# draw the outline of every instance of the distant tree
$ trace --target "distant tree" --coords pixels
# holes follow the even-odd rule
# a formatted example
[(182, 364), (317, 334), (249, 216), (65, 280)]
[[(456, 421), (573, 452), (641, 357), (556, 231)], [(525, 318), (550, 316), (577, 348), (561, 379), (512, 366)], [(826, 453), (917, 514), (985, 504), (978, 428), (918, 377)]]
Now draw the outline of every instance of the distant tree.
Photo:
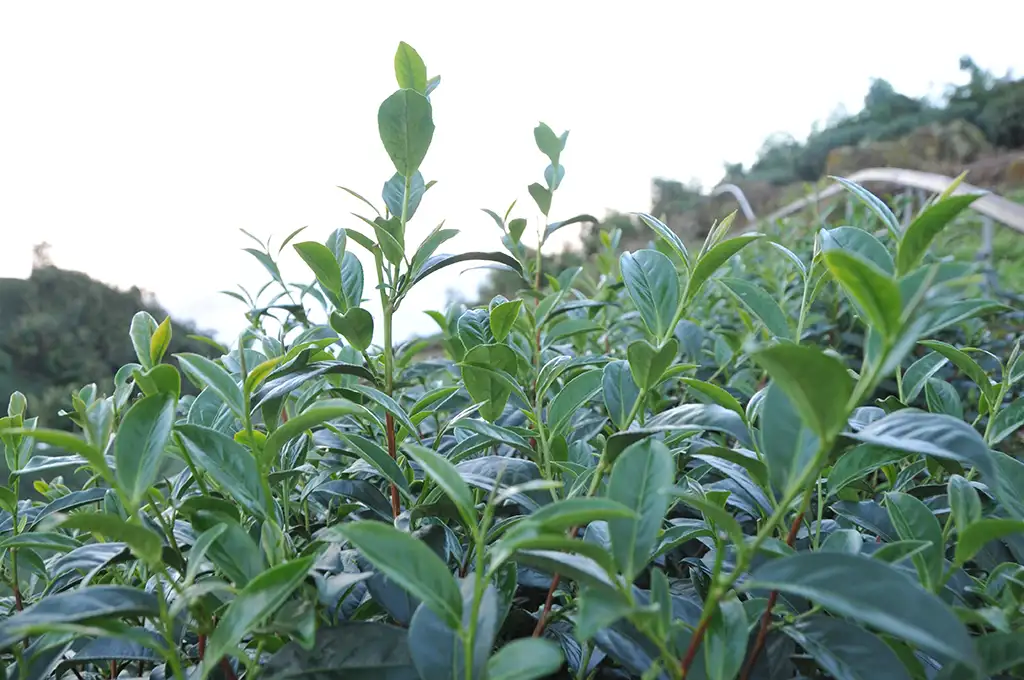
[[(112, 388), (111, 377), (122, 365), (136, 361), (128, 331), (133, 316), (139, 311), (148, 311), (160, 322), (168, 313), (136, 288), (126, 291), (114, 289), (79, 272), (63, 270), (53, 266), (48, 256), (48, 245), (44, 243), (34, 247), (34, 267), (29, 279), (0, 279), (0, 312), (4, 321), (0, 326), (0, 403), (6, 404), (11, 392), (16, 388), (28, 395), (30, 411), (48, 427), (63, 427), (71, 424), (55, 415), (60, 408), (70, 406), (70, 392), (94, 381), (108, 395)], [(211, 349), (207, 344), (186, 337), (198, 332), (192, 324), (172, 322), (172, 342), (168, 353), (193, 352), (208, 355)]]
[(671, 216), (681, 214), (700, 204), (704, 199), (703, 190), (698, 180), (692, 180), (686, 184), (673, 180), (655, 178), (652, 182), (652, 214), (664, 220), (669, 220)]

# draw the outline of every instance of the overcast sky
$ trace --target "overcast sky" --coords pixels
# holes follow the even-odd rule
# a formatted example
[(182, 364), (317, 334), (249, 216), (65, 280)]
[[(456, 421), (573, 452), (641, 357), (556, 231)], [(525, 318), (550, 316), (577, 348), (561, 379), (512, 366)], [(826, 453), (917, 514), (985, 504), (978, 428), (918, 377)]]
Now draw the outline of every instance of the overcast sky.
[[(377, 138), (376, 109), (395, 88), (392, 56), (400, 39), (412, 44), (443, 83), (432, 98), (437, 129), (422, 173), (437, 181), (410, 227), (409, 240), (415, 243), (441, 220), (463, 231), (448, 250), (498, 248), (498, 232), (480, 207), (503, 211), (514, 198), (532, 221), (538, 217), (524, 187), (539, 179), (547, 162), (533, 145), (532, 130), (539, 119), (572, 132), (562, 160), (568, 175), (554, 202), (553, 216), (647, 209), (652, 176), (716, 183), (727, 160), (750, 163), (767, 134), (785, 130), (801, 137), (840, 105), (856, 112), (873, 76), (886, 79), (909, 95), (937, 94), (947, 82), (963, 82), (957, 63), (963, 53), (996, 72), (1024, 71), (1020, 37), (1024, 8), (1020, 0), (973, 1), (961, 16), (961, 5), (919, 1), (839, 3), (803, 2), (397, 2), (203, 2), (6, 2), (0, 7), (0, 276), (28, 276), (33, 244), (48, 241), (55, 265), (80, 270), (119, 287), (139, 286), (154, 293), (173, 314), (229, 337), (245, 325), (242, 305), (215, 292), (239, 283), (256, 288), (265, 278), (239, 228), (279, 240), (298, 226), (309, 225), (304, 238), (322, 240), (337, 227), (360, 227), (350, 213), (360, 205), (335, 187), (348, 186), (376, 200), (393, 169)], [(441, 307), (445, 289), (472, 291), (481, 274), (450, 272), (407, 301), (396, 323), (398, 335), (432, 329), (423, 309)], [(292, 279), (309, 277), (295, 253), (285, 252), (283, 268)]]

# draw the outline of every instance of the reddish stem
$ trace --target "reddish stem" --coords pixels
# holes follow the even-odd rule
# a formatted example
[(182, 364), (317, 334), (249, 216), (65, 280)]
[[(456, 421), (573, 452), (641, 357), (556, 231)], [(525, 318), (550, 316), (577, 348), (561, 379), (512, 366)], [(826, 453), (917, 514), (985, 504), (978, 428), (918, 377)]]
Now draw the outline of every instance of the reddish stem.
[[(740, 676), (740, 680), (748, 680), (758, 657), (765, 644), (768, 630), (771, 620), (772, 611), (778, 597), (778, 591), (772, 590), (769, 596), (765, 611), (762, 617), (761, 622), (754, 646)], [(792, 546), (805, 513), (801, 512), (797, 516), (789, 531), (787, 538), (787, 545)]]
[(555, 574), (548, 592), (546, 598), (544, 606), (536, 626), (533, 632), (533, 638), (539, 637), (543, 633), (550, 610), (552, 606), (553, 596), (554, 592), (558, 585), (560, 580), (560, 575)]
[[(389, 411), (386, 415), (386, 432), (388, 452), (392, 458), (397, 460), (396, 444), (395, 437), (395, 426), (392, 414)], [(398, 490), (396, 484), (391, 483), (390, 488), (393, 517), (397, 518), (401, 511)]]
[(237, 680), (237, 677), (234, 672), (227, 658), (222, 658), (220, 664), (222, 672), (227, 680)]
[[(545, 600), (545, 603), (537, 624), (533, 633), (533, 637), (539, 637), (543, 632), (549, 614), (552, 606), (554, 592), (560, 581), (560, 574), (555, 574)], [(580, 526), (570, 528), (568, 535), (571, 538), (575, 538), (579, 532)]]
[(710, 621), (710, 616), (702, 618), (692, 637), (689, 645), (680, 665), (681, 671), (681, 678), (686, 679), (690, 667), (695, 659), (696, 653), (704, 636)]
[(198, 651), (199, 661), (203, 660), (205, 656), (207, 637), (205, 634), (200, 634), (198, 638)]
[[(750, 672), (763, 645), (770, 619), (771, 612), (778, 595), (777, 591), (771, 591), (767, 607), (763, 618), (754, 650), (741, 676), (741, 680), (745, 680)], [(705, 634), (711, 617), (703, 618), (695, 631), (684, 657), (681, 662), (681, 678), (685, 679), (692, 664)], [(802, 511), (797, 517), (790, 530), (786, 543), (792, 547), (797, 532), (803, 517)]]
[(15, 600), (15, 607), (17, 611), (23, 611), (23, 601), (22, 596), (19, 585), (15, 582), (13, 585), (13, 592)]

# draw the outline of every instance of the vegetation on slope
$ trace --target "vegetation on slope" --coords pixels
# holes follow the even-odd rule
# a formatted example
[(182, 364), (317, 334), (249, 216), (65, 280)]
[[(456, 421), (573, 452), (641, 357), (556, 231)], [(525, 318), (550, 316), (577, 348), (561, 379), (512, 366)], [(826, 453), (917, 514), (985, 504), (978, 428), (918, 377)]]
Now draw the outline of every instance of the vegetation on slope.
[[(79, 272), (62, 270), (51, 265), (42, 250), (28, 279), (0, 279), (0, 398), (5, 403), (15, 389), (21, 390), (33, 402), (33, 411), (47, 427), (69, 422), (57, 416), (58, 410), (71, 408), (71, 394), (87, 384), (95, 383), (108, 394), (113, 386), (112, 377), (120, 367), (134, 360), (135, 355), (129, 337), (111, 330), (124, 328), (138, 311), (145, 310), (158, 320), (166, 319), (167, 313), (139, 290), (118, 291)], [(175, 322), (172, 352), (192, 351), (207, 354), (211, 348), (202, 342), (186, 337), (197, 332), (191, 325)]]
[[(415, 51), (403, 42), (395, 57), (398, 90), (380, 105), (377, 130), (396, 171), (354, 226), (335, 231), (325, 242), (294, 242), (316, 284), (285, 284), (269, 252), (261, 253), (273, 280), (259, 295), (290, 298), (285, 324), (267, 322), (265, 301), (251, 299), (250, 322), (234, 348), (213, 360), (188, 352), (166, 361), (173, 330), (143, 311), (117, 333), (130, 337), (135, 359), (111, 393), (83, 389), (73, 406), (74, 433), (39, 427), (30, 402), (15, 392), (0, 425), (0, 444), (12, 473), (0, 493), (0, 573), (11, 594), (1, 600), (0, 652), (12, 678), (116, 677), (127, 668), (155, 679), (624, 680), (958, 679), (1024, 677), (1024, 464), (1013, 451), (1024, 420), (1024, 367), (1018, 331), (999, 326), (1011, 311), (974, 293), (973, 264), (935, 258), (933, 241), (977, 196), (937, 196), (904, 227), (885, 203), (855, 184), (844, 185), (858, 203), (849, 225), (731, 236), (727, 217), (692, 248), (651, 214), (640, 217), (656, 243), (621, 253), (622, 233), (600, 231), (590, 273), (574, 266), (545, 276), (541, 258), (521, 243), (528, 219), (493, 211), (505, 251), (441, 254), (456, 231), (439, 227), (418, 245), (405, 239), (428, 185), (419, 169), (434, 139), (432, 94), (438, 86)], [(440, 269), (471, 261), (501, 264), (519, 275), (518, 296), (431, 312), (443, 329), (444, 355), (425, 362), (392, 338), (392, 320), (410, 291)], [(559, 220), (551, 205), (563, 178), (567, 136), (540, 124), (534, 134), (546, 167), (529, 190), (543, 216), (540, 238), (587, 216)], [(44, 485), (46, 501), (18, 501), (26, 473), (53, 474), (40, 444), (59, 443), (91, 478), (83, 490)], [(368, 287), (355, 248), (368, 251), (380, 286)], [(375, 346), (370, 306), (380, 304), (384, 342)], [(201, 390), (194, 398), (180, 392), (185, 379)], [(309, 322), (318, 307), (331, 323)]]

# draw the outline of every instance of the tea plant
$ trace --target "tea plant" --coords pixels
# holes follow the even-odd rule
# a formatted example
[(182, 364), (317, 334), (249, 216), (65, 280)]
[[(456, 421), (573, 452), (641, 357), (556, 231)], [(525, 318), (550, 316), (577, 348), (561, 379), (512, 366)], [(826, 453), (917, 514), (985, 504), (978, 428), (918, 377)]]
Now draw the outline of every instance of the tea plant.
[[(415, 247), (405, 235), (431, 185), (419, 172), (433, 137), (432, 96), (440, 82), (404, 42), (394, 58), (399, 89), (379, 106), (378, 131), (397, 172), (382, 187), (383, 208), (348, 189), (369, 211), (322, 243), (289, 237), (274, 251), (267, 242), (249, 250), (272, 278), (258, 294), (239, 293), (251, 325), (217, 361), (187, 353), (166, 361), (171, 326), (140, 312), (129, 330), (139, 360), (118, 370), (111, 396), (90, 385), (73, 395), (69, 417), (79, 433), (38, 428), (22, 395), (14, 394), (0, 432), (11, 480), (0, 492), (3, 575), (10, 592), (0, 634), (10, 677), (114, 677), (127, 670), (158, 677), (506, 680), (537, 678), (941, 678), (1024, 677), (1024, 463), (1000, 451), (1024, 423), (1019, 339), (1006, 356), (948, 343), (951, 331), (1002, 307), (970, 296), (972, 266), (929, 256), (929, 244), (976, 196), (938, 195), (905, 229), (881, 199), (840, 178), (865, 215), (801, 239), (729, 234), (731, 216), (714, 227), (698, 251), (648, 214), (655, 247), (619, 254), (620, 233), (602, 233), (602, 249), (586, 269), (542, 272), (541, 246), (558, 228), (594, 219), (585, 215), (551, 222), (567, 139), (542, 124), (533, 132), (548, 166), (529, 192), (542, 216), (533, 253), (522, 243), (529, 219), (489, 210), (506, 252), (438, 254), (456, 230), (439, 226)], [(473, 260), (511, 269), (524, 278), (519, 297), (429, 313), (439, 326), (443, 358), (421, 359), (424, 341), (395, 344), (392, 321), (410, 290), (444, 267)], [(290, 243), (312, 272), (310, 283), (286, 283), (275, 260)], [(72, 466), (92, 475), (83, 489), (68, 489), (57, 474)], [(27, 500), (19, 479), (52, 471), (35, 489), (45, 501)], [(371, 292), (354, 246), (367, 251), (378, 284)], [(374, 317), (363, 304), (380, 304), (382, 343), (376, 346)], [(202, 391), (195, 398), (181, 394), (183, 377)]]

